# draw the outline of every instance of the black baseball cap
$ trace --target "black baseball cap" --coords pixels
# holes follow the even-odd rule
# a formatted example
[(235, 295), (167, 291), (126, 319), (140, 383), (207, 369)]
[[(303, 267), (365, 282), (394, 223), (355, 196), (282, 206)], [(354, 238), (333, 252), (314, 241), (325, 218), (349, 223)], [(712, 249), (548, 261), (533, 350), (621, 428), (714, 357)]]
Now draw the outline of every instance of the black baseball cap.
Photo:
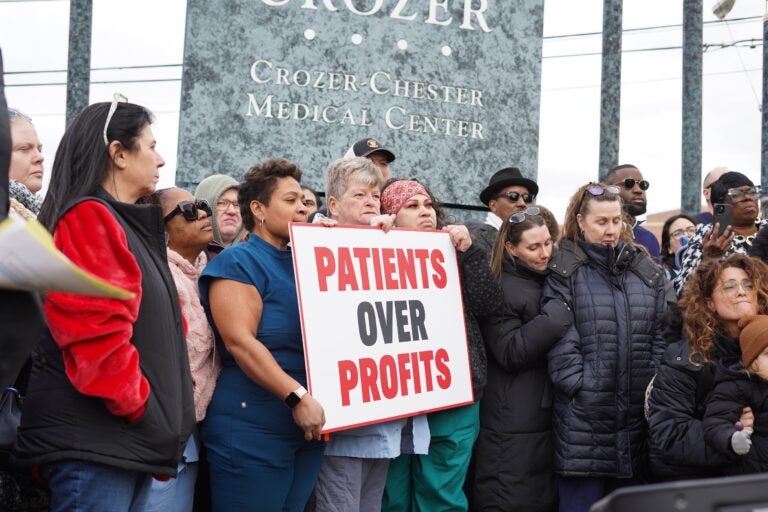
[(366, 138), (356, 142), (352, 147), (352, 151), (356, 157), (368, 157), (372, 154), (377, 152), (383, 154), (389, 163), (395, 160), (396, 158), (394, 153), (379, 142), (374, 138)]

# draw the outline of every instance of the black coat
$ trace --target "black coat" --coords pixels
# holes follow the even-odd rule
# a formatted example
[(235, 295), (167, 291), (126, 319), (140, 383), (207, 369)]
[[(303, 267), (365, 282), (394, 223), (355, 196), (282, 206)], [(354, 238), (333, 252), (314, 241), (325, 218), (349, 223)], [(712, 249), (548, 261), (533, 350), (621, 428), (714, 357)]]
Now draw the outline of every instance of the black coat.
[(551, 416), (552, 392), (548, 374), (546, 354), (553, 344), (564, 335), (573, 320), (570, 310), (561, 300), (553, 300), (540, 311), (541, 292), (547, 273), (533, 270), (517, 259), (515, 264), (506, 256), (500, 280), (506, 305), (486, 326), (484, 333), (488, 354), (488, 382), (481, 405), (481, 428), (475, 450), (474, 510), (494, 510), (549, 511), (557, 509), (557, 489), (555, 479)]
[[(690, 346), (686, 339), (670, 345), (652, 383), (648, 397), (648, 406), (650, 469), (655, 477), (663, 479), (682, 479), (719, 476), (729, 459), (705, 443), (703, 425), (706, 402), (714, 387), (715, 364), (690, 363)], [(733, 340), (725, 345), (738, 348), (738, 342)], [(713, 357), (717, 357), (717, 352), (713, 352)]]
[(494, 227), (486, 223), (474, 220), (470, 220), (465, 223), (473, 241), (473, 245), (481, 249), (485, 256), (487, 261), (490, 262), (493, 248), (499, 231)]
[[(738, 358), (723, 358), (718, 362), (715, 374), (715, 387), (707, 403), (704, 421), (704, 435), (707, 443), (725, 457), (729, 457), (732, 462), (725, 467), (725, 473), (730, 475), (768, 472), (768, 382), (757, 375), (747, 373), (743, 368)], [(755, 417), (754, 424), (754, 432), (751, 437), (752, 443), (750, 451), (742, 456), (736, 455), (731, 446), (731, 437), (736, 430), (735, 425), (742, 415), (743, 407), (751, 407)]]
[(563, 476), (608, 477), (627, 478), (641, 475), (646, 455), (646, 423), (643, 410), (645, 391), (663, 355), (665, 348), (662, 320), (666, 307), (663, 273), (645, 252), (621, 242), (615, 247), (581, 242), (578, 246), (569, 240), (564, 240), (550, 264), (551, 273), (544, 290), (544, 298), (562, 298), (574, 312), (574, 324), (548, 354), (548, 368), (555, 390), (554, 419), (556, 471)]
[(96, 194), (110, 209), (125, 231), (128, 246), (141, 271), (141, 297), (137, 319), (134, 323), (131, 341), (139, 354), (141, 371), (150, 384), (150, 393), (143, 416), (136, 422), (130, 423), (110, 413), (100, 398), (85, 395), (76, 390), (65, 373), (62, 351), (48, 332), (33, 353), (31, 374), (20, 427), (13, 455), (16, 462), (31, 466), (71, 459), (89, 461), (127, 470), (176, 476), (178, 464), (187, 441), (195, 426), (192, 383), (177, 291), (167, 263), (161, 210), (157, 206), (128, 204), (116, 202), (100, 189)]

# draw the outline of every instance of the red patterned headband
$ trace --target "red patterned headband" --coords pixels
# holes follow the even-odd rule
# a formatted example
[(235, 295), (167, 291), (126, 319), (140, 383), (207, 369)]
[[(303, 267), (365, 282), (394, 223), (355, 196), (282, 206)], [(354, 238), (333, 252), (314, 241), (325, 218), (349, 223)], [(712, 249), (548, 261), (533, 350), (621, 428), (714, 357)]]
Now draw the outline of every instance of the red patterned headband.
[(394, 182), (385, 188), (381, 195), (381, 201), (382, 211), (386, 214), (396, 214), (407, 200), (418, 194), (429, 196), (424, 186), (415, 181), (409, 180), (399, 180)]

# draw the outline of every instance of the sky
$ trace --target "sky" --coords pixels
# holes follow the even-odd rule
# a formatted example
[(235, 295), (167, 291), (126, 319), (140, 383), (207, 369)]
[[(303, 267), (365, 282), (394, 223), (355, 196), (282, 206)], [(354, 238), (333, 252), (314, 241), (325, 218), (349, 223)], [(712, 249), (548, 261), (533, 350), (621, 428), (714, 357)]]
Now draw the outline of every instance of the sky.
[[(601, 0), (545, 0), (545, 10), (538, 165), (539, 203), (551, 208), (558, 218), (562, 218), (568, 198), (581, 183), (596, 179), (599, 155), (599, 133), (602, 8)], [(682, 46), (683, 0), (624, 0), (620, 150), (619, 161), (636, 165), (651, 184), (648, 194), (648, 213), (679, 209), (680, 197), (682, 98), (682, 49), (652, 50)], [(116, 90), (126, 95), (130, 101), (147, 106), (157, 115), (153, 130), (165, 162), (159, 187), (172, 186), (175, 177), (186, 4), (185, 0), (93, 0), (91, 102), (109, 101)], [(760, 175), (762, 72), (762, 19), (767, 3), (759, 0), (737, 0), (725, 23), (717, 23), (711, 10), (714, 0), (704, 0), (704, 43), (709, 46), (703, 56), (703, 172), (722, 165), (745, 174), (758, 184)], [(69, 2), (65, 0), (0, 0), (0, 42), (6, 69), (6, 93), (9, 104), (31, 115), (44, 147), (46, 171), (50, 171), (56, 147), (64, 131), (65, 119)]]

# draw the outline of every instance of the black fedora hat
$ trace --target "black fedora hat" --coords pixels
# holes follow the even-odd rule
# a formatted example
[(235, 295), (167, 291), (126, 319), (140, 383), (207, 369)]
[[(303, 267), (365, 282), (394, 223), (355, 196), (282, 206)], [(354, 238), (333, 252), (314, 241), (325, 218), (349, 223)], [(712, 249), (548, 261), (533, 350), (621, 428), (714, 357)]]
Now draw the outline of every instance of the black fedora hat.
[(508, 167), (498, 171), (490, 178), (488, 186), (480, 193), (480, 201), (488, 206), (489, 202), (498, 191), (508, 186), (517, 185), (527, 188), (530, 193), (535, 196), (538, 194), (538, 185), (532, 180), (524, 177), (519, 169), (515, 167)]

